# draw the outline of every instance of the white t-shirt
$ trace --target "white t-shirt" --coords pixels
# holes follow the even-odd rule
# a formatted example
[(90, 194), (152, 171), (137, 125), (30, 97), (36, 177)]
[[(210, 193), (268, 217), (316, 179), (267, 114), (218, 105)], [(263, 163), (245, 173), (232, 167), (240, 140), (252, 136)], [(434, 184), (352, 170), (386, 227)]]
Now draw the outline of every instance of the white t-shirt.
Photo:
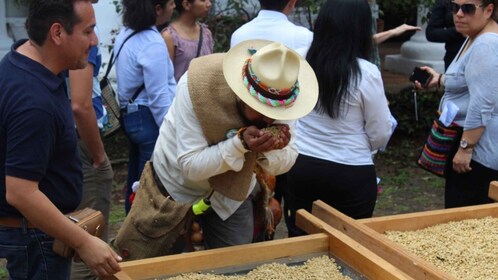
[(286, 15), (280, 12), (265, 10), (261, 10), (256, 18), (238, 28), (231, 36), (231, 47), (243, 41), (257, 39), (262, 39), (269, 40), (281, 43), (305, 57), (313, 39), (313, 33), (305, 27), (295, 25), (289, 21)]

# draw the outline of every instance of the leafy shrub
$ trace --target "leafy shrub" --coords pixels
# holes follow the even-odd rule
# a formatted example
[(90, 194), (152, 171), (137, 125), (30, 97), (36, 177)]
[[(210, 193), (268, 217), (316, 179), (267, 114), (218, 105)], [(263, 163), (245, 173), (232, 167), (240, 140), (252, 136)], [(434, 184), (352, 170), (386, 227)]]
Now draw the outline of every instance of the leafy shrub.
[(410, 136), (419, 136), (426, 135), (431, 126), (433, 121), (437, 114), (437, 111), (442, 93), (437, 91), (417, 91), (418, 122), (415, 117), (415, 112), (414, 95), (412, 91), (412, 87), (410, 86), (401, 90), (400, 92), (386, 92), (386, 95), (390, 103), (391, 112), (398, 122), (396, 132)]

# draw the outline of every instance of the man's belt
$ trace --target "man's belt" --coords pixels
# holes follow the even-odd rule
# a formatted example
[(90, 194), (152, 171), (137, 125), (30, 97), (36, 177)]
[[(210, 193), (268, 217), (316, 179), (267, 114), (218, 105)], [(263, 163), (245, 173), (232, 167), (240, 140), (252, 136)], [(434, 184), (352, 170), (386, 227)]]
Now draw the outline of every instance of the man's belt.
[(25, 226), (28, 228), (34, 228), (36, 227), (27, 220), (23, 218), (5, 217), (0, 217), (0, 226), (15, 228), (22, 228)]

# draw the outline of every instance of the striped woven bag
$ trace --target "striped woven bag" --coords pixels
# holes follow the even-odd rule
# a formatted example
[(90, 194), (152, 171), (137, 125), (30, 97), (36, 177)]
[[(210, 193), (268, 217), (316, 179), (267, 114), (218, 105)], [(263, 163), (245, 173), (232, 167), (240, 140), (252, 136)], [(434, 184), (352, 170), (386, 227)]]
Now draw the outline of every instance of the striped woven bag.
[(445, 176), (446, 165), (449, 158), (452, 158), (458, 148), (458, 144), (462, 134), (463, 128), (453, 123), (447, 127), (437, 118), (433, 122), (432, 127), (420, 156), (417, 162), (422, 168), (436, 175), (443, 177)]

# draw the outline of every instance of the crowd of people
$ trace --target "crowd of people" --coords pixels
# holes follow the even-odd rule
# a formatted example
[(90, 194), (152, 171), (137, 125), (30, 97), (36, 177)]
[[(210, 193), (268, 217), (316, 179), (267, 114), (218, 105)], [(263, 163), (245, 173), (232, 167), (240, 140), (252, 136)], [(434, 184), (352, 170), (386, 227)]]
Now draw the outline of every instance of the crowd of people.
[[(31, 0), (26, 25), (29, 38), (17, 41), (0, 63), (0, 171), (0, 258), (5, 258), (11, 279), (93, 279), (112, 275), (120, 270), (119, 261), (191, 250), (191, 225), (194, 220), (202, 230), (202, 245), (207, 249), (245, 244), (262, 240), (255, 237), (275, 227), (255, 227), (255, 220), (260, 207), (272, 217), (268, 204), (272, 196), (285, 207), (283, 213), (290, 237), (306, 234), (295, 225), (296, 210), (304, 208), (310, 212), (313, 201), (319, 199), (355, 219), (372, 217), (378, 190), (373, 155), (385, 148), (395, 126), (385, 95), (374, 47), (389, 38), (421, 28), (404, 24), (382, 33), (375, 34), (371, 7), (367, 0), (327, 0), (320, 9), (312, 31), (288, 21), (298, 0), (259, 0), (261, 9), (256, 17), (232, 33), (228, 53), (213, 53), (214, 41), (209, 27), (198, 21), (209, 15), (211, 0), (123, 0), (123, 25), (114, 43), (118, 96), (124, 132), (130, 143), (125, 202), (126, 219), (115, 240), (109, 241), (107, 231), (100, 239), (89, 234), (63, 215), (87, 207), (102, 211), (108, 224), (113, 171), (99, 133), (106, 124), (106, 109), (103, 105), (98, 81), (101, 59), (92, 4), (99, 0)], [(458, 109), (454, 122), (463, 128), (459, 149), (450, 157), (445, 180), (445, 204), (446, 208), (488, 203), (487, 190), (490, 182), (498, 179), (498, 121), (498, 80), (487, 77), (498, 70), (498, 25), (496, 21), (496, 0), (437, 1), (430, 17), (426, 33), (429, 40), (446, 43), (445, 73), (438, 73), (430, 67), (421, 67), (433, 76), (426, 87), (445, 87), (441, 105), (451, 101)], [(56, 254), (51, 248), (55, 238), (74, 248), (82, 262), (76, 262)], [(163, 240), (169, 244), (149, 244), (148, 238)], [(171, 21), (174, 8), (178, 15)]]

